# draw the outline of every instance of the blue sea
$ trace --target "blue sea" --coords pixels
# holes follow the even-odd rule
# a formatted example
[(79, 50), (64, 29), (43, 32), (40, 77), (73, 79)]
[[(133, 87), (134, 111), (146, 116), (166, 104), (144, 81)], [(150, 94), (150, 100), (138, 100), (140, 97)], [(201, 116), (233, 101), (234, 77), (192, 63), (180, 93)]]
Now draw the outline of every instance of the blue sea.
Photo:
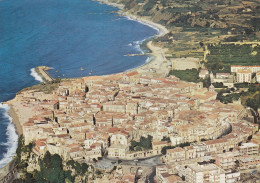
[[(33, 70), (34, 67), (42, 65), (48, 66), (52, 68), (49, 72), (54, 78), (75, 77), (94, 75), (102, 75), (122, 72), (139, 66), (145, 63), (149, 58), (146, 56), (139, 56), (129, 57), (124, 55), (134, 53), (141, 53), (140, 43), (144, 40), (158, 34), (158, 30), (143, 24), (118, 15), (116, 12), (117, 8), (97, 3), (90, 0), (0, 0), (0, 102), (3, 102), (14, 98), (16, 93), (23, 88), (39, 83), (40, 79)], [(17, 137), (14, 127), (8, 114), (8, 105), (0, 104), (0, 168), (9, 162), (14, 154), (17, 146)]]

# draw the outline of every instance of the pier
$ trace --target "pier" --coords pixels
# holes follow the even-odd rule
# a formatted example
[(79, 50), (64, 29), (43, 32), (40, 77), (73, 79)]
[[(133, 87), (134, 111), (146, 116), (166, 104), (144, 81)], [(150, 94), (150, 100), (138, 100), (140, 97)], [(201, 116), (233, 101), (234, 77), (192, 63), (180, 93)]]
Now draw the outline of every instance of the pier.
[(35, 68), (35, 71), (41, 76), (44, 81), (50, 82), (54, 80), (49, 74), (47, 71), (47, 70), (51, 69), (49, 67), (45, 66), (39, 66)]
[(139, 54), (127, 54), (123, 56), (140, 56), (147, 55), (151, 55), (153, 53), (143, 53)]

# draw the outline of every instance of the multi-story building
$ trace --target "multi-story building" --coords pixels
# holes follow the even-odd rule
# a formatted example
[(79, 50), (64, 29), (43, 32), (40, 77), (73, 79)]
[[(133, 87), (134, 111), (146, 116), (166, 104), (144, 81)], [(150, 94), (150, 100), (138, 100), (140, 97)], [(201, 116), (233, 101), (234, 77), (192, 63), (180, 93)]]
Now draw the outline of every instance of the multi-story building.
[[(238, 81), (235, 81), (239, 83), (246, 82), (251, 82), (253, 72), (254, 73), (259, 73), (260, 71), (260, 66), (244, 66), (235, 65), (231, 66), (231, 72), (236, 73), (236, 80)], [(258, 79), (256, 75), (256, 81), (260, 82), (260, 75)]]
[(256, 80), (259, 84), (260, 83), (260, 71), (256, 73)]
[(227, 173), (226, 176), (226, 183), (235, 183), (239, 182), (240, 178), (240, 172), (235, 172), (231, 173)]
[(235, 167), (235, 162), (236, 160), (233, 153), (231, 152), (226, 152), (228, 153), (218, 154), (216, 157), (216, 165), (220, 167), (226, 171), (227, 172), (228, 170), (228, 172)]
[(188, 165), (186, 169), (185, 178), (186, 181), (190, 183), (199, 183), (208, 182), (221, 183), (225, 183), (225, 174), (224, 170), (218, 167), (217, 165), (213, 164), (206, 164), (202, 165), (196, 164), (192, 164), (194, 165)]
[(250, 83), (252, 78), (252, 74), (250, 70), (248, 69), (241, 69), (237, 71), (236, 76), (236, 82), (239, 83), (247, 82)]
[(260, 164), (260, 157), (242, 157), (241, 159), (240, 157), (239, 164), (239, 168), (241, 169), (245, 169), (254, 168)]
[(166, 162), (170, 162), (183, 161), (185, 160), (185, 150), (183, 148), (179, 147), (172, 149), (168, 149), (166, 155)]
[(255, 73), (260, 71), (260, 66), (246, 66), (236, 65), (232, 65), (231, 68), (231, 72), (235, 72), (234, 73), (238, 72), (238, 70), (240, 70), (243, 69), (241, 70), (248, 69), (249, 69), (251, 73)]
[(239, 147), (239, 151), (241, 155), (258, 155), (259, 153), (259, 145), (254, 143), (244, 143), (240, 146)]
[(129, 150), (129, 144), (131, 140), (129, 133), (123, 130), (116, 132), (115, 133), (111, 135), (110, 142), (111, 144), (109, 148), (108, 149), (108, 156), (111, 157), (125, 158), (126, 156), (126, 154)]

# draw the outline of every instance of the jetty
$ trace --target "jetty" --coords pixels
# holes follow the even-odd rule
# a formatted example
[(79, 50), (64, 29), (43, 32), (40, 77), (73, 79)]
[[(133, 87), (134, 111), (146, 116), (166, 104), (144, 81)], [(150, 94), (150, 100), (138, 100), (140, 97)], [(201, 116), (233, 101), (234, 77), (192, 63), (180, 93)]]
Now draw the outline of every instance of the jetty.
[(140, 56), (147, 55), (151, 55), (151, 53), (142, 53), (138, 54), (127, 54), (123, 56)]
[(35, 70), (37, 73), (38, 74), (41, 76), (44, 81), (50, 82), (54, 80), (49, 74), (48, 72), (47, 72), (50, 68), (46, 66), (39, 66), (35, 68)]

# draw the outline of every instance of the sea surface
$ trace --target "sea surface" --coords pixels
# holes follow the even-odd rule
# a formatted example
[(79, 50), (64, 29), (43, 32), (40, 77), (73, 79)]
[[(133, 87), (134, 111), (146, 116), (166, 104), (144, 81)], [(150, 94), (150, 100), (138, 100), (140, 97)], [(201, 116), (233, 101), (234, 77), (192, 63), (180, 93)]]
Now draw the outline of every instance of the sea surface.
[[(125, 17), (118, 16), (116, 12), (116, 8), (88, 0), (0, 0), (0, 102), (3, 102), (14, 98), (16, 93), (23, 88), (39, 83), (41, 80), (34, 71), (34, 67), (42, 65), (51, 67), (50, 73), (54, 78), (63, 77), (78, 77), (92, 75), (101, 75), (117, 73), (137, 67), (143, 64), (150, 59), (146, 56), (135, 56), (131, 57), (123, 55), (134, 53), (141, 53), (140, 44), (144, 40), (159, 33), (156, 29)], [(8, 105), (0, 104), (0, 168), (9, 162), (14, 154), (17, 146), (17, 135), (14, 127), (8, 114)]]

